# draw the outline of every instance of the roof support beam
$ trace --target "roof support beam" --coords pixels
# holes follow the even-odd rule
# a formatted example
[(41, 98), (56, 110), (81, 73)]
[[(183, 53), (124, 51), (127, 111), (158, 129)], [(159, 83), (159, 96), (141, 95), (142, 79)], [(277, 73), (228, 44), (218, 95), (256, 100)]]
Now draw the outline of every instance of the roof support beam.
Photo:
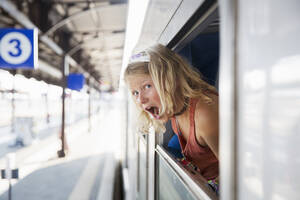
[(112, 6), (108, 4), (109, 5), (95, 7), (87, 9), (88, 10), (80, 11), (60, 21), (49, 29), (50, 30), (46, 31), (44, 35), (48, 36), (49, 35), (56, 31), (56, 30), (60, 28), (71, 21), (82, 16), (83, 15), (89, 13), (93, 14), (93, 12), (95, 13), (96, 11), (104, 8), (109, 6), (110, 7)]
[[(37, 28), (25, 15), (18, 10), (14, 4), (7, 0), (1, 0), (0, 3), (0, 7), (1, 7), (15, 19), (21, 24), (25, 27), (30, 29)], [(39, 29), (39, 34), (41, 33)]]

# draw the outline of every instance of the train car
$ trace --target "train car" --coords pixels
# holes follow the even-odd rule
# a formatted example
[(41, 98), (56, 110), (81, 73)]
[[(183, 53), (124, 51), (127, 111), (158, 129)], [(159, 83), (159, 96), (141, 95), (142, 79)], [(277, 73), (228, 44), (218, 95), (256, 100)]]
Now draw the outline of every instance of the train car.
[(218, 89), (220, 106), (219, 115), (219, 122), (220, 139), (219, 144), (220, 166), (220, 192), (218, 196), (205, 181), (201, 181), (192, 170), (189, 170), (180, 164), (168, 148), (168, 143), (173, 134), (166, 123), (167, 133), (159, 134), (153, 130), (146, 135), (136, 131), (134, 123), (137, 114), (132, 110), (134, 106), (129, 97), (127, 130), (124, 134), (124, 153), (122, 165), (125, 199), (151, 200), (156, 199), (224, 199), (228, 200), (241, 199), (300, 199), (300, 194), (298, 190), (300, 183), (299, 161), (298, 156), (299, 149), (300, 89), (299, 57), (300, 49), (300, 24), (298, 24), (300, 3), (296, 0), (284, 1), (276, 1), (206, 0), (188, 0), (164, 1), (150, 0), (147, 7), (140, 37), (133, 52), (138, 52), (154, 43), (161, 43), (183, 56), (204, 75), (206, 81)]

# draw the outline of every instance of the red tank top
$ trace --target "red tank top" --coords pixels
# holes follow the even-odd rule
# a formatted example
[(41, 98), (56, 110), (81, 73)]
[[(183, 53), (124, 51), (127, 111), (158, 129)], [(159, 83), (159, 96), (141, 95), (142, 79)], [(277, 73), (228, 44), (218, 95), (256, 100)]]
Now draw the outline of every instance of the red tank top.
[(198, 99), (192, 99), (190, 100), (189, 111), (189, 116), (190, 126), (188, 139), (186, 142), (180, 131), (176, 123), (176, 118), (174, 117), (171, 118), (172, 126), (173, 131), (176, 133), (179, 139), (180, 144), (182, 151), (182, 152), (188, 161), (192, 162), (198, 169), (202, 175), (202, 176), (208, 180), (211, 180), (217, 178), (219, 174), (219, 167), (218, 160), (214, 154), (208, 146), (203, 146), (198, 144), (196, 140), (195, 131), (195, 122), (194, 117), (197, 100)]

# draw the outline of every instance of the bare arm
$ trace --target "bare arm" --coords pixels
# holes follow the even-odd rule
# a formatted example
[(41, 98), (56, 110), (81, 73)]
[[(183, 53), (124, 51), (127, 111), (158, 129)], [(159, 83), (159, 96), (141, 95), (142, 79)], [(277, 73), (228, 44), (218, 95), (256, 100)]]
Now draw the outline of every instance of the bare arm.
[(197, 103), (195, 114), (195, 125), (196, 137), (199, 144), (204, 145), (209, 147), (218, 159), (219, 159), (219, 128), (218, 107), (218, 97), (214, 95), (213, 99), (213, 103), (209, 105), (209, 104), (202, 102), (201, 101)]

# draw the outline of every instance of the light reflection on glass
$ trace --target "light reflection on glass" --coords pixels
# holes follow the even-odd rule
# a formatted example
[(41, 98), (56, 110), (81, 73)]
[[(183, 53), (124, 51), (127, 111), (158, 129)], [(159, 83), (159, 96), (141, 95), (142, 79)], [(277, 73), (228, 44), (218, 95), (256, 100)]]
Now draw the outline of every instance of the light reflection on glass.
[(272, 68), (271, 77), (272, 83), (277, 84), (283, 84), (296, 83), (300, 83), (300, 55), (293, 55), (295, 56), (291, 56), (280, 59)]

